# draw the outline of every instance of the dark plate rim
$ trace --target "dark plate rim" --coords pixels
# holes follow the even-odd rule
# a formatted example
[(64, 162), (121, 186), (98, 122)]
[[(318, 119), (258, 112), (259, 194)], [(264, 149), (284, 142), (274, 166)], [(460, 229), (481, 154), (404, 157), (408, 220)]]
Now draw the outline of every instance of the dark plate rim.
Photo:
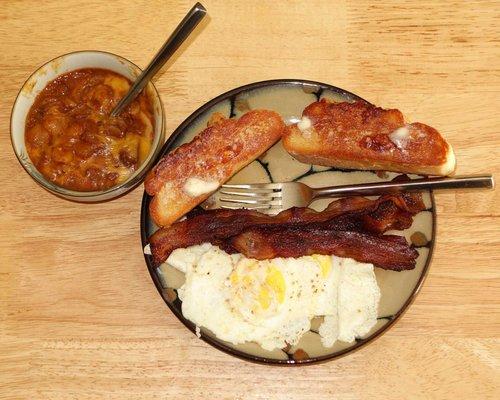
[[(303, 360), (296, 360), (292, 359), (280, 360), (253, 355), (237, 350), (207, 335), (201, 334), (200, 338), (207, 343), (221, 351), (244, 360), (266, 365), (296, 366), (317, 364), (339, 358), (357, 350), (372, 342), (386, 332), (399, 320), (416, 298), (427, 276), (433, 257), (437, 224), (434, 195), (430, 190), (433, 230), (432, 237), (429, 243), (429, 254), (419, 279), (407, 300), (396, 314), (379, 330), (368, 337), (357, 341), (353, 346), (328, 355), (313, 357)], [(331, 85), (315, 81), (299, 79), (276, 79), (251, 83), (230, 90), (212, 99), (197, 109), (180, 124), (166, 141), (153, 164), (154, 166), (162, 156), (167, 153), (179, 135), (203, 113), (221, 101), (227, 100), (243, 92), (271, 86), (302, 86), (306, 85), (315, 86), (321, 91), (327, 90), (359, 100), (367, 101), (353, 93)], [(155, 271), (151, 256), (144, 253), (143, 249), (148, 244), (147, 231), (147, 219), (149, 203), (152, 198), (144, 191), (141, 204), (141, 213), (140, 222), (142, 251), (151, 277), (160, 295), (171, 311), (192, 333), (196, 335), (196, 326), (190, 321), (183, 317), (182, 313), (175, 309), (165, 296), (163, 287)]]

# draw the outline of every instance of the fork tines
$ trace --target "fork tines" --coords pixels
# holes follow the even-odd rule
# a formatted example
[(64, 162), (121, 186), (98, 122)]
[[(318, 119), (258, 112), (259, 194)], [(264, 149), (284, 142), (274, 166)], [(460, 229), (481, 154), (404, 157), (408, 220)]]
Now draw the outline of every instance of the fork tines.
[(281, 206), (282, 202), (281, 197), (282, 197), (281, 184), (270, 183), (272, 184), (245, 184), (237, 185), (230, 184), (222, 185), (219, 191), (219, 199), (222, 208), (235, 209), (244, 207), (244, 208), (256, 210), (264, 210)]

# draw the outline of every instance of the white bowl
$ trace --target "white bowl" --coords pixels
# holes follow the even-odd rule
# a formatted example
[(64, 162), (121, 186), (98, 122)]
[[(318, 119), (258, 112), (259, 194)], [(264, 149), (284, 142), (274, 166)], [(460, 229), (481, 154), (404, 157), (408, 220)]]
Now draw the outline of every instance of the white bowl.
[(152, 166), (164, 142), (165, 119), (163, 106), (159, 94), (151, 82), (145, 87), (152, 101), (155, 121), (155, 131), (150, 153), (148, 157), (132, 175), (125, 181), (106, 190), (86, 192), (71, 190), (61, 187), (46, 179), (36, 168), (32, 163), (27, 153), (25, 145), (25, 125), (27, 115), (37, 95), (51, 81), (60, 75), (73, 70), (84, 68), (104, 68), (118, 73), (133, 81), (142, 72), (136, 65), (124, 58), (111, 53), (96, 51), (78, 51), (58, 57), (48, 62), (33, 73), (23, 85), (14, 103), (11, 116), (11, 140), (16, 155), (20, 163), (33, 179), (43, 187), (56, 195), (70, 200), (82, 202), (97, 202), (112, 199), (128, 191), (139, 184)]

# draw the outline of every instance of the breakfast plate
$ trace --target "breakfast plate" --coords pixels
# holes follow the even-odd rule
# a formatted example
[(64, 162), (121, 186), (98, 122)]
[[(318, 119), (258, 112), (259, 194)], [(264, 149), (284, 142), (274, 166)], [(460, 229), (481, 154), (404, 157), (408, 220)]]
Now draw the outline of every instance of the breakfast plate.
[[(332, 347), (324, 347), (318, 333), (321, 318), (313, 318), (310, 330), (303, 335), (297, 344), (280, 349), (266, 350), (254, 343), (234, 344), (221, 340), (206, 328), (197, 326), (182, 315), (182, 305), (177, 291), (184, 283), (184, 274), (166, 263), (156, 267), (151, 256), (146, 250), (144, 256), (149, 272), (160, 294), (170, 309), (185, 326), (203, 340), (220, 350), (243, 359), (260, 363), (286, 365), (301, 365), (325, 361), (345, 355), (369, 343), (382, 334), (399, 319), (418, 293), (429, 268), (434, 245), (436, 216), (432, 192), (423, 192), (424, 210), (415, 216), (411, 227), (401, 232), (418, 252), (416, 267), (411, 270), (397, 272), (375, 268), (375, 277), (381, 293), (376, 324), (368, 333), (358, 337), (351, 343), (337, 341)], [(265, 109), (279, 113), (287, 124), (297, 123), (301, 119), (302, 111), (308, 104), (324, 98), (338, 102), (351, 102), (362, 99), (354, 94), (327, 84), (302, 80), (274, 80), (254, 83), (234, 89), (213, 99), (191, 114), (171, 135), (160, 152), (160, 157), (183, 144), (189, 142), (205, 127), (215, 112), (227, 117), (239, 117), (250, 110)], [(347, 170), (304, 164), (291, 157), (284, 149), (281, 140), (257, 159), (248, 165), (231, 178), (230, 183), (261, 183), (295, 181), (303, 182), (313, 187), (384, 181), (391, 180), (397, 173)], [(144, 192), (141, 211), (141, 235), (143, 248), (147, 249), (148, 237), (158, 229), (149, 213), (150, 196)], [(313, 202), (310, 207), (319, 211), (325, 208), (330, 201), (324, 199)]]

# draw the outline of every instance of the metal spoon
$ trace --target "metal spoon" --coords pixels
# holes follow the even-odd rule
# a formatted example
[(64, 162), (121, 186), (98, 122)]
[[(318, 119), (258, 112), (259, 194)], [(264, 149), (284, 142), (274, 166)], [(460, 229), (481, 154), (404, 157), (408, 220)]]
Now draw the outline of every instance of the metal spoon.
[(150, 63), (137, 78), (125, 96), (120, 100), (111, 113), (111, 117), (116, 117), (130, 102), (134, 100), (143, 89), (149, 81), (161, 68), (187, 38), (194, 29), (205, 16), (207, 11), (203, 5), (197, 2), (187, 14), (154, 57)]

